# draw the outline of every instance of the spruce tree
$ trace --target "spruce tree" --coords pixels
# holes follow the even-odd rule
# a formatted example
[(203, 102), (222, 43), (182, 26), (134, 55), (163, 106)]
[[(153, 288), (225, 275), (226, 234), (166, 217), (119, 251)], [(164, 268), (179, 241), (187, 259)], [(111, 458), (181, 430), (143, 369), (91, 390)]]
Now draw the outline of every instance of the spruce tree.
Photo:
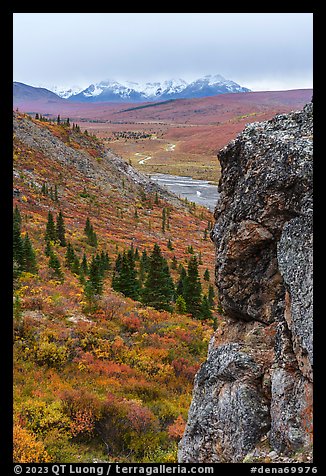
[(22, 270), (23, 262), (23, 256), (24, 252), (23, 247), (23, 241), (21, 235), (21, 230), (20, 225), (21, 221), (20, 214), (16, 213), (16, 216), (14, 213), (13, 228), (13, 257), (14, 273), (14, 277), (17, 277)]
[(214, 307), (214, 300), (215, 296), (214, 289), (212, 285), (209, 285), (208, 296), (208, 301), (211, 309), (212, 308)]
[(56, 235), (59, 242), (60, 246), (65, 247), (66, 245), (65, 230), (64, 219), (61, 211), (60, 209), (58, 216), (57, 215), (56, 230)]
[(139, 269), (139, 281), (141, 286), (142, 286), (145, 279), (145, 276), (147, 272), (148, 268), (148, 257), (146, 251), (147, 250), (143, 250), (142, 255), (140, 260)]
[(143, 250), (141, 258), (141, 264), (144, 268), (145, 271), (148, 271), (149, 267), (149, 258), (147, 254), (146, 250)]
[(95, 297), (95, 295), (101, 295), (103, 291), (103, 278), (101, 270), (98, 261), (94, 256), (89, 266), (89, 276), (88, 280), (85, 285), (85, 293), (88, 298), (91, 299)]
[(209, 281), (210, 279), (210, 274), (208, 269), (206, 269), (204, 273), (203, 277), (205, 281)]
[(32, 274), (37, 274), (37, 268), (36, 255), (29, 237), (28, 233), (26, 233), (22, 243), (23, 247), (23, 257), (22, 268), (23, 270)]
[(173, 250), (174, 249), (172, 244), (171, 239), (169, 239), (167, 244), (167, 248), (170, 250)]
[(103, 276), (110, 268), (110, 259), (108, 255), (108, 253), (103, 250), (102, 249), (100, 256), (101, 266), (103, 272)]
[(54, 199), (54, 195), (53, 188), (51, 185), (49, 192), (50, 197), (53, 201)]
[(77, 255), (75, 255), (71, 267), (71, 271), (75, 274), (79, 275), (80, 273), (80, 263), (79, 259)]
[(89, 218), (87, 218), (86, 223), (84, 230), (85, 233), (87, 237), (87, 242), (92, 246), (96, 248), (97, 246), (97, 237)]
[(46, 256), (49, 257), (50, 257), (50, 256), (52, 252), (52, 246), (50, 242), (51, 241), (46, 241), (45, 251), (44, 251)]
[(89, 217), (87, 217), (85, 226), (84, 231), (86, 235), (87, 236), (92, 232), (93, 228), (90, 221)]
[(18, 224), (19, 227), (21, 227), (22, 220), (20, 211), (17, 205), (16, 204), (13, 214), (13, 222), (17, 224)]
[(162, 232), (165, 233), (166, 221), (166, 210), (167, 209), (163, 208), (162, 213)]
[(162, 255), (159, 245), (155, 244), (149, 260), (149, 268), (147, 277), (142, 292), (142, 300), (144, 304), (152, 306), (156, 309), (160, 309), (170, 311), (172, 310), (171, 302), (174, 296), (174, 285), (171, 277), (169, 268), (166, 260)]
[(61, 268), (60, 262), (57, 256), (53, 251), (50, 255), (49, 262), (49, 266), (53, 271), (54, 276), (60, 279), (61, 280), (63, 280), (63, 274)]
[(201, 305), (201, 309), (199, 317), (203, 319), (212, 319), (212, 314), (207, 295), (204, 295), (202, 299)]
[(57, 238), (56, 228), (55, 225), (52, 212), (50, 210), (48, 213), (48, 220), (46, 226), (45, 240), (47, 241), (51, 241), (55, 242)]
[(124, 252), (115, 269), (114, 284), (114, 289), (135, 300), (139, 299), (140, 285), (139, 281), (137, 278), (137, 272), (135, 268), (135, 263), (132, 249), (127, 252), (128, 253)]
[(75, 255), (73, 245), (69, 242), (67, 246), (67, 248), (65, 256), (65, 264), (69, 269), (71, 268), (75, 258)]
[(97, 236), (94, 230), (92, 228), (92, 231), (88, 238), (88, 243), (95, 248), (97, 247)]
[(181, 314), (185, 314), (187, 310), (186, 303), (182, 295), (178, 295), (177, 300), (176, 298), (175, 308), (176, 312), (180, 313)]
[(201, 314), (201, 293), (202, 289), (199, 276), (197, 259), (196, 256), (192, 256), (188, 263), (187, 278), (185, 282), (184, 298), (187, 306), (187, 310), (192, 316), (196, 318), (200, 318)]
[(80, 268), (80, 271), (85, 275), (89, 274), (88, 273), (88, 266), (86, 254), (84, 252)]
[(184, 265), (180, 264), (179, 269), (179, 279), (177, 283), (176, 290), (176, 295), (179, 296), (185, 297), (185, 292), (187, 276), (186, 269), (182, 266)]
[(119, 274), (121, 269), (122, 263), (122, 257), (121, 253), (118, 253), (113, 272), (111, 285), (114, 290), (116, 291), (120, 291), (119, 284)]

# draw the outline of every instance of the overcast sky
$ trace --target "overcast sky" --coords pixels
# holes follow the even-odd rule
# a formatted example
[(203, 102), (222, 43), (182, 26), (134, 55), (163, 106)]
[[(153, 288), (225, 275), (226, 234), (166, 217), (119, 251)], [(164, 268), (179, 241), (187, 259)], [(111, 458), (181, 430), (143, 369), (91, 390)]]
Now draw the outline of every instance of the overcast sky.
[(37, 86), (50, 87), (56, 85), (66, 87), (75, 86), (86, 87), (92, 83), (108, 79), (138, 81), (142, 82), (174, 78), (192, 80), (207, 74), (219, 74), (253, 90), (274, 90), (304, 88), (312, 88), (312, 13), (106, 13), (14, 13), (14, 80)]

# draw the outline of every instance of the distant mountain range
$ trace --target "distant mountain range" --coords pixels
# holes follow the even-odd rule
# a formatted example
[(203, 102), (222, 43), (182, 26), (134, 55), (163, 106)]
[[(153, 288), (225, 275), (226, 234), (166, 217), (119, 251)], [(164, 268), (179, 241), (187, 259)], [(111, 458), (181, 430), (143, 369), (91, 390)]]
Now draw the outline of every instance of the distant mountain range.
[(198, 98), (229, 93), (234, 93), (249, 92), (250, 89), (243, 87), (231, 80), (226, 79), (220, 75), (207, 75), (189, 83), (182, 79), (173, 79), (160, 82), (148, 82), (143, 84), (129, 81), (124, 82), (120, 82), (113, 80), (107, 80), (92, 84), (82, 91), (80, 87), (67, 89), (54, 86), (51, 91), (44, 88), (35, 88), (20, 83), (14, 82), (14, 99), (47, 99), (45, 91), (49, 92), (48, 100), (56, 100), (65, 99), (69, 101), (80, 102), (134, 102), (163, 101), (171, 99), (177, 99)]

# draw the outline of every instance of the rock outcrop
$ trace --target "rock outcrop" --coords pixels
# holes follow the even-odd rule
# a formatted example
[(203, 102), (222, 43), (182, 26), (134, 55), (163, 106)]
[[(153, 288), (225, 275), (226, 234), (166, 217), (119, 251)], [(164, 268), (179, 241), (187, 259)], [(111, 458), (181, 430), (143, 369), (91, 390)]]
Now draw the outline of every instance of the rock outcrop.
[(312, 443), (312, 374), (313, 354), (312, 331), (312, 211), (313, 107), (311, 102), (301, 111), (278, 116), (267, 122), (249, 124), (242, 133), (218, 153), (223, 173), (219, 185), (220, 197), (215, 210), (215, 225), (210, 235), (216, 246), (216, 282), (220, 304), (223, 310), (219, 326), (210, 344), (207, 360), (198, 371), (186, 429), (179, 446), (179, 461), (197, 463), (247, 461), (268, 455), (290, 457), (294, 461), (308, 460)]

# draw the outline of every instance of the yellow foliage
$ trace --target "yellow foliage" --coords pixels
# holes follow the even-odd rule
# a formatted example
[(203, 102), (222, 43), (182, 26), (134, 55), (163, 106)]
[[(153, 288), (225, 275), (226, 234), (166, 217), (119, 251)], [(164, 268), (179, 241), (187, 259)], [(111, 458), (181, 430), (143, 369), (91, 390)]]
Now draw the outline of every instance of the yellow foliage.
[(20, 427), (19, 425), (15, 425), (13, 431), (13, 458), (14, 462), (21, 463), (48, 463), (52, 461), (52, 459), (45, 449), (45, 448), (42, 442), (38, 441), (32, 433), (25, 429)]

